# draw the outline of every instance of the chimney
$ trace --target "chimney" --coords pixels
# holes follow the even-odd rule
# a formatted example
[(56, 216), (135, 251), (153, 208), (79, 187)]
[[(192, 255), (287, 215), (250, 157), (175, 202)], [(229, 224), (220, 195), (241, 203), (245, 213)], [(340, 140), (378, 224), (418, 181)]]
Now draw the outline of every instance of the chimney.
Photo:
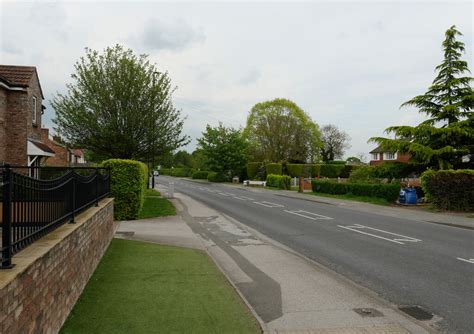
[(41, 128), (41, 138), (43, 142), (47, 142), (49, 138), (49, 129), (47, 128)]
[(62, 140), (60, 136), (58, 135), (54, 135), (53, 137), (53, 141), (54, 141), (58, 143), (62, 143)]

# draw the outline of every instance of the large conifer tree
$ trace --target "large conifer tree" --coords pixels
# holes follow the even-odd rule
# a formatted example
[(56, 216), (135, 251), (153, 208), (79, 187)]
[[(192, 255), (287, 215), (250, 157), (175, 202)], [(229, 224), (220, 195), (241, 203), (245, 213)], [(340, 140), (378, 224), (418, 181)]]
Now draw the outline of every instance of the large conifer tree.
[(429, 118), (417, 126), (394, 126), (386, 129), (386, 133), (395, 134), (395, 139), (391, 139), (379, 137), (373, 137), (369, 141), (379, 143), (384, 150), (398, 151), (402, 153), (411, 153), (413, 162), (431, 165), (442, 169), (451, 168), (459, 164), (463, 156), (470, 156), (474, 160), (474, 117), (473, 113), (474, 95), (471, 85), (473, 78), (465, 74), (470, 73), (467, 62), (460, 59), (465, 50), (464, 43), (455, 38), (462, 35), (453, 25), (445, 34), (446, 38), (443, 43), (444, 59), (442, 63), (436, 67), (437, 75), (426, 93), (415, 97), (404, 103), (400, 107), (413, 106), (418, 108), (421, 113), (425, 113)]

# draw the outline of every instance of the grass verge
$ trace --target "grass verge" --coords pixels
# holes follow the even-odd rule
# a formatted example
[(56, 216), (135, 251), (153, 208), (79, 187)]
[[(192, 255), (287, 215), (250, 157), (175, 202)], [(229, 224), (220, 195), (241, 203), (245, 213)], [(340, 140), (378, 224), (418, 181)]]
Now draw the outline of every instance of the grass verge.
[(353, 201), (364, 202), (379, 205), (389, 206), (391, 203), (385, 199), (381, 198), (365, 196), (358, 196), (350, 194), (339, 195), (319, 193), (312, 192), (310, 193), (305, 193), (305, 194), (330, 198), (349, 200)]
[(146, 189), (145, 200), (141, 211), (138, 218), (141, 219), (157, 217), (166, 216), (176, 215), (176, 210), (172, 203), (167, 199), (160, 197), (160, 193), (153, 189)]
[(236, 293), (209, 257), (200, 251), (128, 240), (114, 239), (61, 330), (61, 334), (74, 333), (240, 333), (260, 333), (257, 324)]

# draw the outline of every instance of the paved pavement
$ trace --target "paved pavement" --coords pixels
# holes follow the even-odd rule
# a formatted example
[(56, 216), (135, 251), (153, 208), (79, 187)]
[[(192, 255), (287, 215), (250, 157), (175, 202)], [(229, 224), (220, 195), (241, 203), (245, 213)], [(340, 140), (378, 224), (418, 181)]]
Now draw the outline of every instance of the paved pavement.
[(428, 333), (425, 328), (374, 295), (344, 279), (339, 275), (316, 264), (257, 232), (185, 195), (178, 193), (174, 202), (181, 216), (140, 220), (120, 223), (117, 233), (118, 237), (162, 243), (206, 250), (244, 299), (267, 333), (323, 334), (332, 333)]
[[(441, 331), (452, 333), (472, 333), (474, 326), (472, 311), (474, 307), (474, 230), (423, 222), (417, 219), (381, 212), (373, 213), (362, 204), (360, 209), (287, 197), (283, 192), (256, 191), (217, 184), (207, 184), (160, 176), (157, 181), (166, 186), (171, 179), (175, 184), (175, 190), (211, 207), (220, 215), (226, 215), (266, 238), (279, 243), (288, 249), (302, 255), (356, 283), (374, 292), (382, 298), (398, 306), (411, 306), (418, 305), (435, 315), (428, 323)], [(286, 264), (281, 264), (287, 273)], [(246, 250), (254, 248), (247, 245)]]

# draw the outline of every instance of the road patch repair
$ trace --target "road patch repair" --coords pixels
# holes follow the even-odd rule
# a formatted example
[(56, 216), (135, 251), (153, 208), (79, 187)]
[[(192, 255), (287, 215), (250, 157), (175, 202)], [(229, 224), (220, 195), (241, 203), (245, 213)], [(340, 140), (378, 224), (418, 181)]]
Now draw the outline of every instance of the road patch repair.
[[(373, 293), (353, 283), (336, 273), (302, 256), (227, 216), (220, 213), (176, 191), (174, 204), (184, 222), (211, 257), (246, 303), (266, 333), (429, 333), (428, 326), (417, 321), (401, 311), (397, 307), (386, 302)], [(313, 218), (318, 218), (306, 213), (297, 212)], [(270, 207), (276, 203), (264, 203)]]

